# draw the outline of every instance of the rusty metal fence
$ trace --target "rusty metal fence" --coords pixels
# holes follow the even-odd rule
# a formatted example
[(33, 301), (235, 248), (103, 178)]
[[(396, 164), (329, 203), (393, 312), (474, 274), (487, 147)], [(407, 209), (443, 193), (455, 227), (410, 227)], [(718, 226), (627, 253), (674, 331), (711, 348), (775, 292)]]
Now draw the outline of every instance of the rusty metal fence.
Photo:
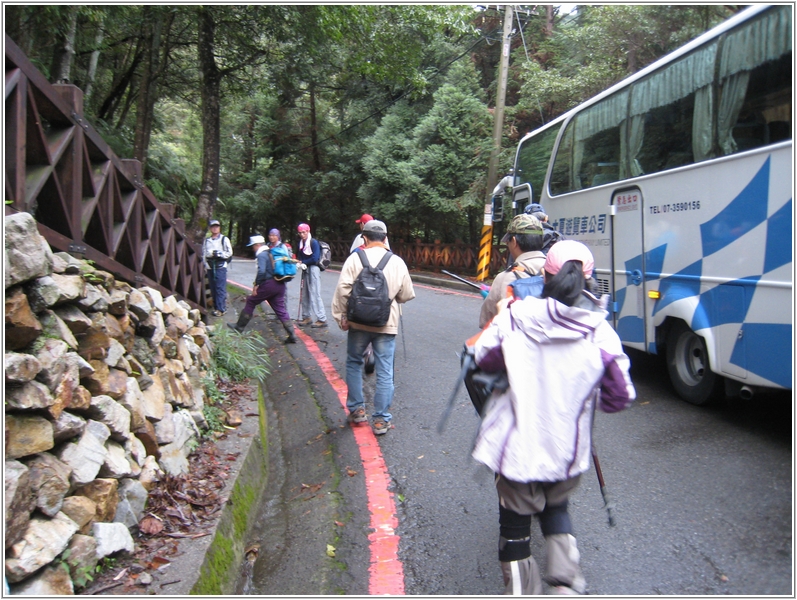
[[(410, 269), (438, 272), (444, 269), (465, 276), (471, 275), (475, 276), (478, 260), (479, 245), (408, 242), (390, 239), (390, 243), (392, 251), (403, 259)], [(506, 267), (507, 255), (507, 247), (493, 246), (490, 263), (490, 273), (494, 275)], [(340, 241), (329, 242), (334, 260), (342, 262), (348, 257), (351, 241)]]
[(5, 214), (28, 211), (37, 220), (39, 230), (51, 247), (90, 259), (100, 268), (137, 286), (150, 286), (167, 295), (175, 294), (203, 312), (206, 308), (201, 248), (187, 236), (184, 222), (174, 217), (174, 206), (160, 203), (143, 183), (140, 161), (120, 159), (83, 116), (83, 93), (74, 85), (51, 85), (7, 35), (5, 35)]

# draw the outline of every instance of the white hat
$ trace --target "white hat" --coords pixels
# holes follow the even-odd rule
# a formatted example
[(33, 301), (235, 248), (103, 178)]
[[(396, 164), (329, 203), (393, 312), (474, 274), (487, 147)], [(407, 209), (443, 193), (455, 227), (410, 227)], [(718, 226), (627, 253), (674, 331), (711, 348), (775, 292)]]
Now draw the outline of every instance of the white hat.
[(265, 240), (263, 236), (261, 235), (252, 235), (254, 236), (250, 236), (249, 242), (246, 247), (252, 246), (256, 244), (265, 244)]

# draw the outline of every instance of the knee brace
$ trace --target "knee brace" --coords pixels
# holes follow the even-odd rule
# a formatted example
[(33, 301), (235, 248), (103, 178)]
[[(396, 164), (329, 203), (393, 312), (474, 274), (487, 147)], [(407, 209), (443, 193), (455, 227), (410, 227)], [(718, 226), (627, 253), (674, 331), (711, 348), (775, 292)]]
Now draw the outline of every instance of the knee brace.
[(530, 541), (531, 515), (521, 515), (511, 510), (499, 505), (499, 520), (500, 528), (499, 551), (499, 562), (510, 562), (524, 559), (531, 556)]
[(572, 525), (568, 511), (568, 503), (566, 500), (563, 504), (554, 506), (547, 505), (543, 511), (538, 515), (543, 536), (558, 534), (572, 534)]

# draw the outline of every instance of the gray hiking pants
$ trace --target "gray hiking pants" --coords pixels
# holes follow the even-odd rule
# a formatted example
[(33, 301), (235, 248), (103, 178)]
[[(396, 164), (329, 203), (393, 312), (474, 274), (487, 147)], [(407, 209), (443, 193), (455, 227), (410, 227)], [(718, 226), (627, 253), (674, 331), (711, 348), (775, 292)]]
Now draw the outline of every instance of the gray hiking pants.
[[(561, 507), (565, 505), (571, 492), (579, 485), (580, 475), (568, 480), (557, 482), (539, 482), (519, 483), (504, 478), (499, 475), (495, 479), (501, 507), (520, 515), (539, 515), (548, 507)], [(570, 533), (550, 533), (546, 535), (541, 516), (547, 562), (547, 581), (552, 585), (569, 587), (575, 592), (583, 594), (586, 588), (579, 564), (579, 554), (574, 536)], [(533, 557), (529, 555), (525, 558), (501, 562), (506, 595), (539, 595), (543, 594), (542, 579), (539, 568)], [(529, 530), (525, 535), (530, 537), (530, 525)], [(566, 513), (566, 507), (559, 512)], [(502, 537), (501, 544), (506, 543)]]

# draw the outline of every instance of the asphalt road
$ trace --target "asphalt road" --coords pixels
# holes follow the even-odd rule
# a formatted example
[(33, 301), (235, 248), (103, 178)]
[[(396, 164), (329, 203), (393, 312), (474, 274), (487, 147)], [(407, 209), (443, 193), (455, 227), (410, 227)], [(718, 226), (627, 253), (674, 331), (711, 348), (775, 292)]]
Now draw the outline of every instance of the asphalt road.
[[(659, 358), (632, 353), (632, 374), (639, 397), (630, 409), (614, 415), (597, 414), (595, 429), (596, 444), (617, 524), (610, 529), (594, 470), (586, 473), (571, 502), (571, 512), (590, 595), (754, 595), (793, 594), (793, 522), (792, 409), (790, 393), (759, 396), (750, 401), (727, 401), (715, 407), (693, 407), (674, 396)], [(378, 440), (392, 479), (399, 520), (399, 557), (403, 563), (406, 594), (424, 595), (499, 595), (503, 589), (497, 560), (498, 510), (491, 474), (468, 456), (479, 421), (462, 389), (443, 435), (435, 430), (459, 372), (458, 354), (465, 339), (477, 331), (480, 296), (417, 284), (416, 299), (405, 306), (403, 328), (396, 345), (394, 429)], [(319, 454), (331, 457), (340, 480), (333, 492), (336, 515), (346, 523), (330, 532), (336, 548), (335, 573), (322, 588), (277, 574), (265, 564), (256, 565), (251, 594), (368, 593), (368, 519), (362, 478), (358, 452), (337, 396), (303, 345), (298, 343), (289, 353), (306, 379), (326, 430), (327, 449)], [(331, 326), (324, 330), (307, 330), (343, 377), (345, 371), (345, 334), (332, 322), (329, 307), (338, 272), (322, 273), (322, 292)], [(253, 262), (234, 261), (229, 278), (251, 285)], [(532, 551), (545, 567), (541, 536), (535, 523), (532, 532)], [(289, 313), (295, 318), (298, 306), (298, 280), (289, 284)], [(294, 546), (318, 537), (318, 529), (306, 534), (293, 527)], [(301, 422), (290, 425), (292, 409), (275, 405), (274, 414), (282, 414), (284, 426), (302, 427)], [(272, 497), (267, 509), (274, 514), (280, 502)]]

